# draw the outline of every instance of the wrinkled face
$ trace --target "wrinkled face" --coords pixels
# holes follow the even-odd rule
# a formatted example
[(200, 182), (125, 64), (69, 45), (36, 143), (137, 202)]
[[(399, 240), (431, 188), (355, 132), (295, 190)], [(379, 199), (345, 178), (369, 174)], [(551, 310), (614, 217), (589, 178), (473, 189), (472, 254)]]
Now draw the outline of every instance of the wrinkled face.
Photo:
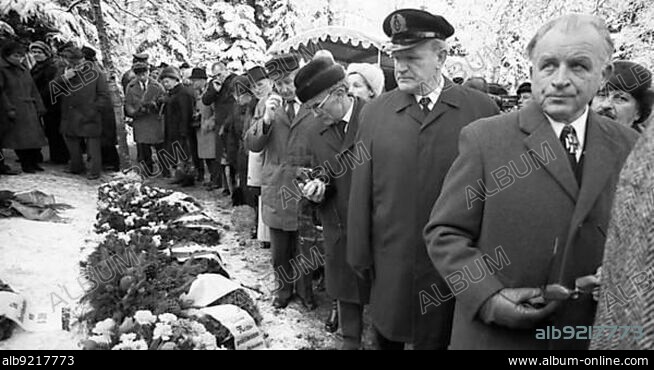
[(634, 97), (629, 93), (624, 91), (604, 88), (600, 90), (593, 100), (591, 107), (597, 113), (612, 119), (625, 126), (631, 127), (633, 123), (639, 119), (640, 115), (638, 103)]
[(24, 55), (23, 53), (16, 52), (11, 54), (6, 57), (7, 61), (8, 61), (13, 64), (17, 64), (16, 65), (20, 64), (22, 59), (23, 59)]
[(405, 91), (411, 94), (426, 95), (436, 88), (439, 80), (442, 68), (446, 58), (447, 51), (441, 50), (431, 42), (424, 42), (412, 48), (396, 52), (392, 56), (394, 60), (396, 81), (400, 90)]
[(150, 73), (150, 77), (155, 80), (158, 80), (159, 76), (161, 72), (161, 70), (157, 68), (158, 69), (153, 69)]
[(294, 83), (294, 78), (296, 74), (296, 70), (288, 75), (276, 81), (275, 82), (275, 86), (276, 90), (285, 101), (295, 100), (296, 89)]
[(324, 119), (326, 122), (333, 123), (342, 119), (345, 115), (349, 107), (348, 103), (350, 98), (345, 87), (339, 87), (337, 89), (323, 92), (306, 103), (308, 108), (313, 112), (314, 116)]
[(520, 94), (519, 99), (519, 107), (521, 108), (527, 105), (528, 105), (532, 98), (532, 93), (530, 92), (524, 92)]
[(532, 54), (532, 91), (533, 97), (540, 105), (545, 113), (555, 120), (564, 123), (569, 123), (580, 117), (591, 100), (612, 71), (612, 66), (608, 62), (608, 58), (602, 38), (592, 26), (586, 26), (572, 32), (565, 32), (555, 28), (546, 33), (537, 43)]
[(166, 90), (170, 90), (174, 88), (179, 82), (178, 80), (173, 78), (172, 78), (167, 77), (163, 78), (161, 82), (163, 86)]
[(35, 60), (38, 62), (41, 62), (46, 60), (47, 58), (46, 54), (42, 52), (44, 51), (35, 48), (31, 50), (30, 53), (34, 59)]
[(356, 73), (351, 73), (347, 78), (349, 85), (349, 91), (350, 95), (358, 97), (365, 101), (369, 101), (374, 97), (374, 93), (369, 87), (365, 80), (360, 74)]

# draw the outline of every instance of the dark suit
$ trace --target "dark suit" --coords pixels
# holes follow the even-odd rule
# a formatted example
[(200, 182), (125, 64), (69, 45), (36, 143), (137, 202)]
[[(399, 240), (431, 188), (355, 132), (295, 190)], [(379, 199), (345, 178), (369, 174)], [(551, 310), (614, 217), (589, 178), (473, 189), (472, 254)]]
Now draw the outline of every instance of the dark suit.
[(421, 233), (428, 220), (431, 209), (439, 194), (443, 180), (457, 154), (456, 142), (461, 128), (477, 119), (499, 113), (497, 106), (483, 93), (459, 86), (446, 79), (443, 91), (429, 115), (425, 117), (413, 95), (397, 90), (386, 93), (366, 105), (362, 114), (357, 142), (361, 141), (369, 153), (370, 159), (355, 167), (353, 171), (348, 213), (348, 263), (362, 274), (372, 270), (374, 274), (370, 300), (370, 307), (373, 324), (384, 337), (393, 341), (413, 343), (416, 348), (445, 348), (449, 342), (453, 302), (447, 302), (424, 313), (421, 309), (420, 298), (423, 291), (431, 292), (432, 284), (438, 286), (442, 294), (447, 294), (445, 283), (429, 260)]
[[(610, 209), (619, 172), (636, 138), (635, 132), (590, 112), (587, 123), (582, 184), (580, 189), (561, 143), (539, 105), (533, 104), (517, 112), (478, 121), (462, 130), (459, 145), (460, 154), (449, 173), (425, 231), (425, 236), (432, 261), (442, 275), (465, 280), (451, 286), (457, 295), (451, 347), (457, 349), (518, 349), (585, 348), (589, 343), (583, 340), (549, 341), (536, 339), (536, 329), (514, 330), (484, 324), (477, 316), (479, 309), (488, 298), (503, 288), (537, 288), (549, 283), (558, 283), (573, 289), (576, 277), (594, 274), (601, 263)], [(575, 300), (567, 300), (541, 327), (553, 325), (560, 329), (564, 326), (592, 325), (596, 305), (589, 294)], [(558, 240), (558, 252), (553, 255), (555, 240)]]

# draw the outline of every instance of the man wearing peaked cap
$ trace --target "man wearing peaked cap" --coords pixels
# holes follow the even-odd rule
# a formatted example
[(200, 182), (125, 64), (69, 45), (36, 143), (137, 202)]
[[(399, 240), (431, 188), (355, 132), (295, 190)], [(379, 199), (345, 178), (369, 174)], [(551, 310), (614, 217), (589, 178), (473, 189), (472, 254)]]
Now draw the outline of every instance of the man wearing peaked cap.
[[(294, 291), (309, 310), (317, 307), (313, 296), (311, 272), (300, 271), (300, 280), (291, 279), (294, 275), (293, 259), (305, 254), (299, 241), (298, 228), (298, 202), (288, 202), (288, 191), (295, 191), (296, 187), (294, 183), (297, 167), (288, 153), (303, 148), (306, 144), (307, 130), (316, 122), (316, 118), (307, 110), (302, 107), (296, 96), (296, 91), (293, 81), (299, 65), (293, 61), (291, 57), (277, 57), (267, 64), (275, 75), (271, 76), (259, 67), (248, 72), (255, 83), (254, 93), (260, 100), (256, 108), (252, 123), (246, 134), (246, 145), (251, 152), (264, 153), (263, 167), (261, 183), (261, 205), (260, 209), (263, 221), (270, 229), (270, 240), (274, 271), (278, 273), (278, 283), (281, 288), (277, 290), (273, 305), (277, 308), (285, 308), (292, 298)], [(271, 77), (277, 78), (275, 82), (276, 93), (271, 92)], [(292, 147), (288, 142), (294, 142)]]
[(438, 15), (434, 15), (425, 11), (414, 9), (403, 9), (395, 11), (385, 18), (383, 25), (383, 31), (390, 39), (391, 45), (388, 50), (391, 52), (409, 49), (429, 39), (436, 39), (445, 40), (454, 34), (454, 29), (450, 23), (444, 18)]
[[(370, 282), (357, 276), (346, 262), (347, 232), (342, 225), (346, 223), (351, 175), (351, 169), (344, 163), (348, 158), (353, 159), (362, 157), (364, 149), (357, 145), (355, 139), (359, 125), (360, 113), (365, 104), (364, 100), (348, 95), (349, 87), (345, 70), (331, 59), (319, 58), (313, 60), (299, 71), (295, 78), (295, 84), (299, 98), (322, 122), (312, 126), (308, 135), (307, 153), (302, 153), (296, 150), (292, 151), (292, 157), (307, 159), (307, 161), (296, 163), (298, 166), (312, 168), (316, 174), (315, 178), (302, 185), (302, 196), (318, 205), (318, 212), (323, 225), (326, 257), (325, 271), (326, 289), (331, 298), (336, 299), (343, 337), (343, 349), (360, 349), (361, 343), (363, 306), (368, 302)], [(327, 329), (333, 331), (338, 327), (338, 314), (333, 314), (328, 321)], [(290, 148), (304, 148), (291, 142)], [(337, 318), (335, 323), (330, 323), (333, 317)]]
[(457, 85), (441, 74), (448, 50), (446, 39), (454, 33), (453, 28), (443, 17), (414, 9), (402, 9), (392, 13), (383, 21), (384, 29), (392, 44), (389, 48), (395, 63), (395, 72), (398, 88), (384, 94), (367, 104), (363, 110), (357, 140), (369, 150), (370, 159), (353, 168), (347, 223), (347, 255), (349, 264), (361, 275), (371, 278), (370, 309), (379, 347), (383, 349), (402, 349), (405, 343), (411, 343), (415, 349), (446, 349), (449, 343), (454, 300), (445, 281), (436, 270), (429, 258), (421, 230), (428, 222), (431, 209), (440, 192), (446, 174), (457, 154), (457, 143), (460, 130), (472, 121), (499, 113), (497, 107), (485, 94)]

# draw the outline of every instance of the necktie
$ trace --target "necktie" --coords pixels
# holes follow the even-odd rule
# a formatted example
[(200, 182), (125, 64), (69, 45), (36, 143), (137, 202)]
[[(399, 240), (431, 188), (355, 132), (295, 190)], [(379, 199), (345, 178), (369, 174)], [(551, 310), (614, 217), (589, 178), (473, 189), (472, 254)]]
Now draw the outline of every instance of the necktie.
[(422, 112), (427, 116), (431, 110), (429, 110), (429, 104), (431, 104), (431, 99), (425, 96), (425, 97), (420, 99), (420, 108), (422, 108)]
[(286, 112), (290, 122), (294, 122), (293, 121), (295, 117), (294, 101), (290, 101), (286, 102)]
[(571, 125), (565, 125), (562, 131), (560, 136), (560, 140), (565, 150), (573, 172), (576, 172), (577, 164), (576, 154), (580, 148), (579, 149), (580, 144), (575, 130)]
[(343, 140), (345, 136), (345, 128), (347, 124), (347, 122), (343, 120), (339, 120), (341, 121), (337, 122), (335, 126), (336, 126), (340, 139)]

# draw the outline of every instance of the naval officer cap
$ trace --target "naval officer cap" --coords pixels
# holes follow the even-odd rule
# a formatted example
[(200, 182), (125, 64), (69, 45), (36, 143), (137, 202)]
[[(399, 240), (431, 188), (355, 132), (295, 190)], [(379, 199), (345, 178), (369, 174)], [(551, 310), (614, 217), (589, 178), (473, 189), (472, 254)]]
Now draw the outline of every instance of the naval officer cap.
[(454, 28), (444, 17), (432, 14), (428, 12), (416, 9), (400, 9), (393, 12), (386, 17), (383, 23), (383, 31), (390, 39), (391, 44), (387, 50), (393, 52), (409, 49), (426, 40), (433, 39), (445, 40), (454, 34)]

